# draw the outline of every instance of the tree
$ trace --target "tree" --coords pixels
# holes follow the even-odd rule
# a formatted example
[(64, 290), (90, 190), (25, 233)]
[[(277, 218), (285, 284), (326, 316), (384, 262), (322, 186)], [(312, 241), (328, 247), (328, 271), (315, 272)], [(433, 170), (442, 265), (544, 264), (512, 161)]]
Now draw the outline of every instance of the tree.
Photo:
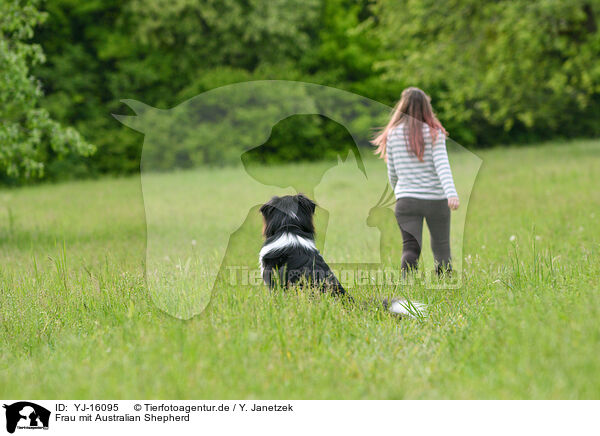
[(471, 144), (498, 142), (498, 135), (511, 143), (533, 133), (538, 137), (562, 134), (591, 136), (599, 132), (589, 130), (597, 106), (600, 87), (600, 35), (597, 24), (600, 2), (596, 0), (503, 0), (492, 2), (482, 2), (478, 0), (455, 0), (444, 2), (433, 0), (379, 0), (376, 11), (381, 20), (382, 37), (390, 54), (389, 60), (379, 64), (390, 79), (421, 87), (433, 95), (434, 105), (450, 129), (453, 136)]
[(39, 107), (39, 100), (43, 95), (41, 83), (30, 74), (31, 66), (44, 62), (44, 55), (40, 45), (27, 43), (33, 37), (34, 27), (45, 19), (45, 14), (37, 10), (37, 0), (0, 0), (0, 64), (2, 68), (0, 72), (0, 171), (13, 179), (24, 179), (43, 176), (45, 162), (73, 153), (81, 155), (89, 155), (94, 151), (94, 147), (86, 142), (74, 128), (62, 126), (51, 118), (46, 110)]

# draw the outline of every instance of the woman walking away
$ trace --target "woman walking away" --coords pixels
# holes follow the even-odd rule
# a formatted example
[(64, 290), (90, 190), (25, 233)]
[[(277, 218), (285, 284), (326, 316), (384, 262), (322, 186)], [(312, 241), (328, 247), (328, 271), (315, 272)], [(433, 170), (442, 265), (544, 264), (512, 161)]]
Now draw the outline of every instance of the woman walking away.
[(429, 96), (417, 88), (411, 87), (404, 90), (388, 124), (372, 142), (377, 148), (376, 153), (387, 162), (389, 180), (394, 191), (396, 199), (395, 215), (402, 234), (403, 242), (402, 267), (403, 272), (416, 269), (421, 252), (423, 219), (425, 219), (431, 235), (431, 245), (438, 275), (451, 270), (450, 235), (450, 210), (456, 210), (459, 206), (459, 199), (455, 188), (447, 154), (445, 141), (447, 133), (433, 111)]

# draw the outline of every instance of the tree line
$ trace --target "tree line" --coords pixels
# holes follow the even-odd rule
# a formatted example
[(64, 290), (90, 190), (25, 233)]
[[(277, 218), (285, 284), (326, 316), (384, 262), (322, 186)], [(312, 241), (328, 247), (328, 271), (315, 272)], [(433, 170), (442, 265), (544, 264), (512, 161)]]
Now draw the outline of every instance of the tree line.
[[(600, 38), (597, 27), (600, 0), (501, 0), (493, 2), (474, 0), (139, 0), (51, 0), (1, 0), (0, 5), (0, 121), (0, 167), (3, 183), (16, 183), (32, 176), (51, 179), (84, 177), (102, 174), (126, 174), (138, 171), (143, 135), (121, 125), (109, 114), (129, 112), (120, 99), (133, 98), (159, 108), (169, 108), (207, 90), (242, 81), (272, 79), (304, 81), (337, 87), (393, 106), (405, 86), (419, 86), (431, 95), (436, 112), (454, 140), (472, 148), (599, 134), (600, 92)], [(274, 135), (271, 155), (256, 158), (271, 162), (315, 158), (314, 144), (346, 140), (338, 125), (316, 116), (287, 120)]]

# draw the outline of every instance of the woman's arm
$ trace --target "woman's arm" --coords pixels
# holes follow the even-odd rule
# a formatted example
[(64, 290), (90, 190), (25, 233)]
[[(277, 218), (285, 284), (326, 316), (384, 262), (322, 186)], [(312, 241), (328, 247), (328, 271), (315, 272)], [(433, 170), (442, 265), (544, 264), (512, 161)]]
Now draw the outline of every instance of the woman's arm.
[(392, 146), (394, 145), (392, 143), (395, 139), (395, 135), (391, 133), (388, 135), (387, 142), (386, 153), (387, 159), (388, 177), (392, 188), (394, 191), (398, 180), (398, 176), (396, 171)]
[(458, 195), (454, 183), (446, 148), (446, 140), (444, 132), (438, 132), (438, 134), (432, 149), (434, 166), (443, 188), (446, 196), (449, 201), (449, 206), (453, 209), (458, 208)]

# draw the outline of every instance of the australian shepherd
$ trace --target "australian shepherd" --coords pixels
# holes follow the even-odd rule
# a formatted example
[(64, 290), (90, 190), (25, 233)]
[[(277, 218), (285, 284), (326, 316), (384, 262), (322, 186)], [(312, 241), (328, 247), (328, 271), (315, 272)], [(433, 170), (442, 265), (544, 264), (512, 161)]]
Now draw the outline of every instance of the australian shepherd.
[(286, 287), (293, 285), (308, 285), (333, 294), (347, 296), (346, 292), (319, 252), (315, 245), (314, 238), (315, 233), (313, 220), (316, 204), (306, 196), (300, 194), (293, 196), (274, 197), (260, 208), (264, 220), (263, 231), (265, 242), (259, 254), (259, 262), (263, 279), (266, 285), (270, 288), (277, 286)]

